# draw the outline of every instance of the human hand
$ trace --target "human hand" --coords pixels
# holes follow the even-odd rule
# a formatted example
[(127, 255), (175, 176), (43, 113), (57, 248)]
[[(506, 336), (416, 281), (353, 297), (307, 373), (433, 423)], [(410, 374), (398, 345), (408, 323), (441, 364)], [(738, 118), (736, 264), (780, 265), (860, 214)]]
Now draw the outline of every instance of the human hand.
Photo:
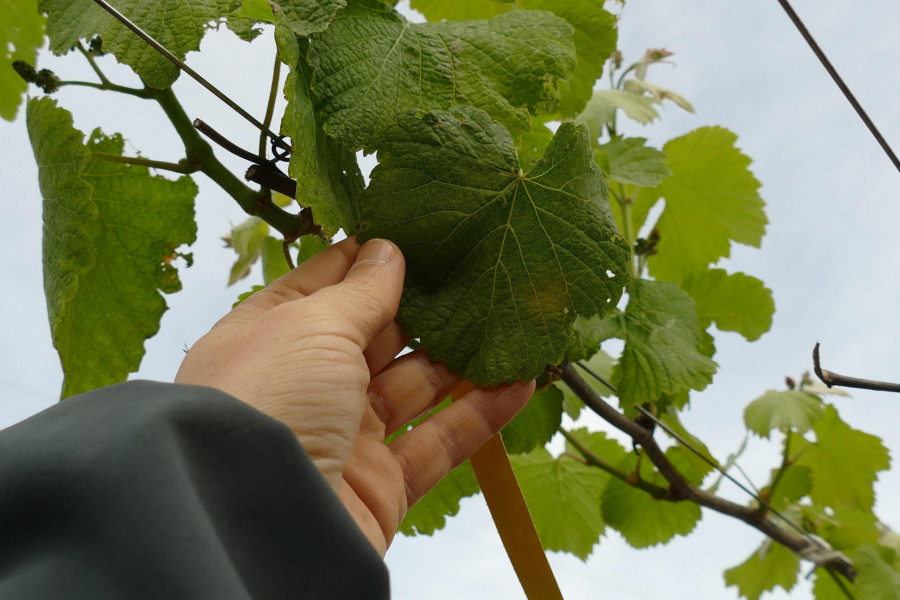
[(216, 388), (230, 394), (289, 426), (313, 461), (375, 548), (383, 555), (408, 508), (505, 425), (527, 403), (535, 386), (519, 383), (491, 390), (476, 389), (386, 446), (384, 438), (445, 399), (460, 380), (441, 363), (432, 363), (421, 350), (395, 358), (408, 341), (394, 319), (401, 296), (405, 265), (401, 252), (390, 242), (375, 239), (361, 247), (351, 238), (329, 248), (238, 305), (190, 349), (176, 377), (176, 382)]

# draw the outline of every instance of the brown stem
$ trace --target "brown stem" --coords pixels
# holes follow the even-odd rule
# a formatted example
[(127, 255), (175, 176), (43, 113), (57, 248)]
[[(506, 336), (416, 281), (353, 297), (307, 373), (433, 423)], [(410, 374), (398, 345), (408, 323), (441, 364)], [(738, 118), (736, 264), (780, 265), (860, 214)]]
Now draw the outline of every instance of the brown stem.
[[(570, 363), (566, 362), (559, 367), (561, 377), (574, 393), (591, 409), (609, 423), (630, 436), (635, 444), (642, 446), (647, 456), (670, 485), (669, 493), (666, 499), (670, 501), (690, 501), (742, 521), (762, 532), (772, 539), (798, 554), (818, 546), (808, 538), (784, 529), (759, 511), (721, 498), (689, 483), (668, 459), (653, 437), (652, 432), (620, 413), (598, 396)], [(851, 581), (855, 577), (852, 561), (842, 554), (836, 553), (817, 564), (833, 569)]]
[(183, 174), (190, 174), (200, 170), (200, 167), (185, 160), (175, 163), (154, 160), (137, 157), (131, 157), (99, 152), (91, 152), (92, 158), (113, 162), (125, 164), (166, 170)]
[(838, 386), (872, 390), (879, 391), (900, 392), (900, 384), (846, 376), (835, 373), (821, 368), (820, 364), (819, 349), (820, 344), (817, 342), (813, 351), (813, 355), (814, 371), (817, 376), (827, 387)]

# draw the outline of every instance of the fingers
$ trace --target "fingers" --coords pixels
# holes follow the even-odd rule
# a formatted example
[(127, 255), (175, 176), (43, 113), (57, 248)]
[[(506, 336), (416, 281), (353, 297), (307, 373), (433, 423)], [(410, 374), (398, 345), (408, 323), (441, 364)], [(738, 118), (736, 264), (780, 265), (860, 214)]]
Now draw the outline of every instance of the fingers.
[[(339, 283), (325, 287), (297, 304), (297, 318), (306, 320), (306, 330), (310, 335), (323, 334), (344, 336), (364, 349), (393, 321), (399, 305), (405, 271), (405, 262), (399, 249), (392, 243), (386, 240), (375, 239), (368, 242), (360, 249), (353, 264)], [(318, 319), (310, 319), (308, 315), (320, 315)]]
[(374, 377), (390, 364), (397, 355), (409, 342), (410, 338), (404, 334), (398, 322), (392, 322), (372, 341), (364, 352), (371, 376)]
[(471, 455), (504, 426), (525, 406), (534, 391), (534, 382), (524, 384), (518, 383), (493, 390), (476, 389), (391, 443), (390, 448), (404, 472), (408, 506), (411, 506), (455, 467)]
[(368, 390), (369, 400), (372, 411), (367, 411), (364, 417), (361, 430), (375, 438), (382, 440), (402, 426), (431, 409), (445, 398), (459, 381), (459, 377), (449, 371), (443, 363), (432, 363), (423, 350), (417, 350), (398, 359), (371, 380)]

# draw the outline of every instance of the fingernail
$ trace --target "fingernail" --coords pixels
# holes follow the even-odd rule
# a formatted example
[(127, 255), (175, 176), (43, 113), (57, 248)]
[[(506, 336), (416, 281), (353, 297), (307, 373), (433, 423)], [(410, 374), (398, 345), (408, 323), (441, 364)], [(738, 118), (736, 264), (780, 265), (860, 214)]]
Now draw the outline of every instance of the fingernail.
[(384, 264), (390, 261), (394, 253), (394, 246), (385, 240), (375, 239), (366, 243), (361, 249), (356, 258), (355, 264), (366, 262), (367, 263)]

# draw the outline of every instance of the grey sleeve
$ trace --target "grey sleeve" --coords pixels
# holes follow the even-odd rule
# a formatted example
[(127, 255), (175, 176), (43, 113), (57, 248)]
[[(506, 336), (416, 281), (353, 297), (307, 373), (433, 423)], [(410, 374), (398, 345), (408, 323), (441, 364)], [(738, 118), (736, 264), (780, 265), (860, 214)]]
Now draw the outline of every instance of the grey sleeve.
[(0, 599), (110, 599), (380, 599), (389, 597), (388, 570), (287, 427), (225, 394), (209, 388), (138, 381), (125, 383), (74, 397), (0, 432)]

